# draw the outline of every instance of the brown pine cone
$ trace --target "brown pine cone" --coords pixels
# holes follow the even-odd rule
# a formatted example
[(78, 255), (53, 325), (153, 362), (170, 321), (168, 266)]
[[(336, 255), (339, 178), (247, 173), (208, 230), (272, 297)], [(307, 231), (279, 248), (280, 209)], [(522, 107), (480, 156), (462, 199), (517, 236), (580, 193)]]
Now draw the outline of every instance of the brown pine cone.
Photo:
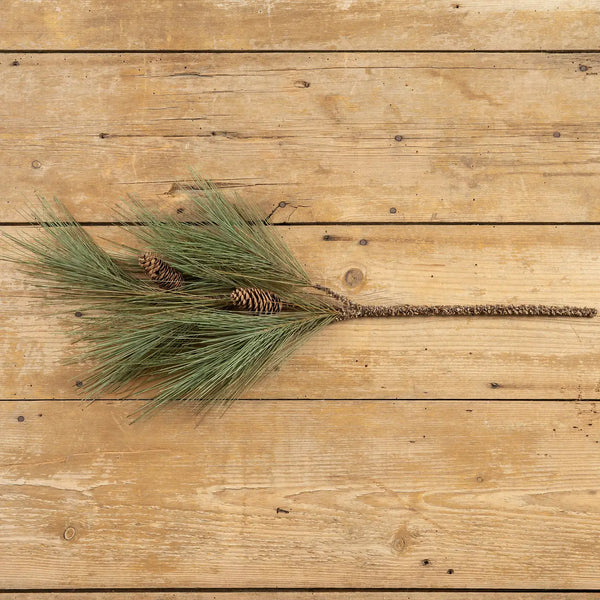
[(151, 279), (157, 283), (159, 287), (163, 289), (174, 290), (180, 288), (184, 283), (184, 278), (181, 272), (175, 269), (152, 252), (145, 252), (138, 259), (140, 265), (149, 277)]
[(267, 314), (281, 312), (283, 305), (282, 300), (275, 294), (269, 291), (256, 288), (237, 288), (231, 292), (230, 296), (233, 307), (239, 310), (244, 310), (254, 312), (261, 314)]

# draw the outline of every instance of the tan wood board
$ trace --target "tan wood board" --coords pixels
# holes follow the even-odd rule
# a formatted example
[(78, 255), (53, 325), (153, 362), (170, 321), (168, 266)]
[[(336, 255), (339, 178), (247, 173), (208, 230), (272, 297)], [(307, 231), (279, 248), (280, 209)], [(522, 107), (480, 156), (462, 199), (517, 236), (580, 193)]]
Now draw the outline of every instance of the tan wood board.
[(146, 0), (143, 4), (108, 0), (45, 0), (41, 2), (23, 2), (8, 0), (0, 27), (1, 48), (12, 49), (75, 50), (87, 49), (148, 50), (299, 50), (431, 50), (598, 49), (600, 22), (596, 3), (592, 0), (575, 0), (559, 3), (548, 0), (518, 0), (483, 2), (472, 0), (434, 0), (411, 2), (395, 2), (391, 0), (314, 0), (299, 2), (291, 0), (218, 0)]
[[(111, 590), (109, 598), (113, 600), (270, 600), (275, 598), (283, 600), (455, 600), (596, 600), (599, 594), (591, 592), (558, 592), (551, 590), (544, 592), (486, 592), (444, 591), (440, 590), (424, 591), (351, 591), (347, 590), (333, 591), (304, 591), (273, 589), (272, 590), (256, 591), (237, 590), (233, 592), (225, 591), (211, 591), (199, 592), (186, 590), (162, 592), (158, 591), (127, 591), (123, 592)], [(3, 600), (72, 600), (74, 594), (70, 592), (36, 592), (3, 592)], [(107, 600), (107, 592), (78, 592), (78, 598), (85, 600)]]
[(239, 401), (223, 417), (209, 416), (196, 427), (190, 411), (182, 407), (130, 427), (127, 416), (138, 403), (103, 401), (86, 408), (74, 401), (22, 402), (0, 402), (3, 435), (0, 444), (0, 554), (0, 584), (2, 588), (153, 587), (357, 587), (532, 588), (587, 589), (600, 587), (598, 536), (600, 532), (600, 423), (595, 402), (343, 401)]
[[(432, 318), (370, 319), (333, 324), (303, 345), (281, 369), (255, 386), (247, 395), (252, 398), (597, 398), (600, 394), (600, 319), (511, 318)], [(277, 228), (314, 279), (366, 304), (415, 303), (542, 303), (600, 307), (600, 262), (596, 251), (600, 244), (600, 228), (589, 226), (293, 226)], [(0, 307), (0, 349), (4, 359), (0, 377), (0, 398), (72, 398), (85, 391), (86, 364), (62, 365), (63, 360), (77, 356), (78, 350), (64, 334), (81, 321), (75, 316), (76, 306), (62, 318), (48, 314), (57, 308), (35, 299), (15, 267), (5, 263), (0, 273), (3, 295)], [(120, 228), (96, 227), (89, 229), (96, 237), (123, 241)], [(11, 227), (11, 233), (28, 234), (37, 230)]]
[(600, 170), (599, 166), (600, 60), (597, 54), (417, 54), (362, 53), (354, 54), (49, 54), (0, 54), (3, 82), (0, 91), (0, 177), (3, 183), (0, 211), (0, 222), (23, 221), (22, 209), (35, 193), (61, 197), (80, 220), (98, 222), (116, 220), (115, 206), (128, 194), (173, 210), (182, 206), (181, 183), (190, 180), (189, 166), (259, 205), (266, 215), (278, 207), (272, 219), (282, 222), (600, 222)]

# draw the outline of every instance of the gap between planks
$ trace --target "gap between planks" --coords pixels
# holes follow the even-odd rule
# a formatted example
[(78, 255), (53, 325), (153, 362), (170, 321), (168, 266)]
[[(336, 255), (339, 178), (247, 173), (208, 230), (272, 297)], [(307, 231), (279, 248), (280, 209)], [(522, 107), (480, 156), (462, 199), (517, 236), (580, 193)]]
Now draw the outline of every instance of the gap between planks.
[(600, 54), (600, 49), (589, 48), (559, 49), (507, 49), (455, 50), (433, 49), (411, 49), (393, 50), (361, 48), (333, 50), (325, 50), (314, 48), (300, 49), (296, 50), (292, 49), (279, 50), (275, 49), (247, 50), (215, 50), (198, 48), (194, 49), (135, 50), (110, 48), (104, 49), (65, 49), (5, 48), (0, 50), (0, 54), (47, 54), (58, 55), (87, 54), (91, 55), (98, 54), (129, 54), (133, 55), (156, 54), (221, 54), (230, 55), (276, 54), (280, 55), (293, 54), (326, 54), (330, 55), (343, 54), (391, 54), (395, 55), (410, 54), (499, 54), (564, 54), (568, 55), (579, 54)]
[(473, 588), (457, 589), (426, 589), (412, 588), (397, 590), (387, 588), (351, 589), (331, 589), (323, 588), (306, 590), (278, 588), (251, 589), (245, 588), (233, 590), (216, 589), (204, 590), (186, 588), (144, 589), (99, 589), (93, 590), (83, 588), (70, 590), (46, 590), (0, 591), (0, 597), (4, 600), (71, 600), (74, 594), (80, 594), (87, 600), (103, 600), (108, 597), (115, 600), (176, 600), (180, 598), (188, 600), (261, 600), (278, 596), (283, 600), (458, 600), (522, 600), (596, 600), (598, 590), (544, 590), (536, 591), (531, 589), (490, 591), (485, 589), (473, 590)]

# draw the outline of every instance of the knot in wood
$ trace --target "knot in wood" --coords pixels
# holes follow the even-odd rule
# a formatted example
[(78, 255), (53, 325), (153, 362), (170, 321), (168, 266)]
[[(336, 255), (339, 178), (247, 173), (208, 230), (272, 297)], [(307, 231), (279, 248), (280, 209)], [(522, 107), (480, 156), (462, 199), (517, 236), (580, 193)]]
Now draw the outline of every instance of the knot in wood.
[(281, 299), (277, 295), (270, 291), (264, 290), (257, 288), (236, 288), (230, 295), (232, 306), (237, 309), (253, 312), (260, 314), (269, 314), (281, 312), (283, 303)]
[(173, 290), (177, 289), (183, 286), (184, 282), (183, 274), (160, 258), (154, 252), (146, 252), (139, 257), (138, 262), (149, 278), (156, 282), (160, 288), (164, 289)]

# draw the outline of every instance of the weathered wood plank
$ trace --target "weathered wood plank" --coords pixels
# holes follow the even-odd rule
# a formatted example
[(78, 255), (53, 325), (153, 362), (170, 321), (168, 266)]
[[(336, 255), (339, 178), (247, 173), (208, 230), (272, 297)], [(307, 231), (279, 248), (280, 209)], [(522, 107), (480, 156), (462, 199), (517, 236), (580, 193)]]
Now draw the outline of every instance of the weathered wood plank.
[[(451, 600), (597, 600), (597, 594), (589, 592), (556, 592), (552, 590), (544, 592), (463, 592), (435, 590), (430, 592), (424, 591), (411, 592), (391, 591), (329, 591), (325, 592), (307, 591), (291, 591), (279, 589), (262, 591), (241, 591), (229, 592), (225, 591), (195, 592), (188, 591), (174, 592), (120, 592), (111, 590), (109, 599), (116, 600), (261, 600), (271, 600), (275, 598), (283, 600)], [(72, 600), (73, 592), (35, 592), (15, 593), (3, 592), (4, 600)], [(84, 600), (106, 600), (107, 596), (106, 592), (78, 592), (78, 597)]]
[(600, 221), (600, 142), (600, 77), (600, 57), (596, 54), (189, 54), (98, 54), (0, 54), (0, 177), (3, 183), (0, 220), (7, 223), (22, 220), (20, 210), (35, 191), (60, 197), (85, 221), (114, 221), (114, 206), (128, 193), (170, 207), (180, 206), (179, 183), (189, 178), (188, 166), (198, 167), (206, 177), (236, 189), (269, 213), (281, 202), (287, 203), (273, 218), (288, 222), (519, 221)]
[(237, 403), (224, 417), (208, 417), (197, 429), (185, 408), (130, 427), (126, 418), (136, 403), (103, 401), (84, 410), (79, 402), (0, 402), (3, 435), (0, 441), (0, 554), (0, 587), (50, 587), (373, 587), (600, 588), (600, 503), (599, 416), (594, 402), (328, 401), (245, 401)]
[(5, 8), (5, 17), (0, 23), (1, 48), (58, 50), (105, 49), (152, 50), (302, 50), (410, 50), (597, 49), (600, 30), (600, 20), (594, 0), (576, 0), (566, 3), (557, 3), (546, 0), (477, 2), (473, 0), (422, 0), (408, 3), (389, 0), (312, 0), (303, 2), (262, 0), (257, 1), (219, 0), (148, 0), (141, 6), (116, 0), (45, 0), (41, 2), (19, 2), (11, 0)]
[[(374, 319), (334, 324), (300, 348), (284, 368), (249, 391), (249, 397), (280, 398), (592, 398), (600, 397), (600, 319), (549, 319), (419, 318), (390, 320)], [(596, 253), (600, 243), (599, 226), (331, 226), (281, 227), (281, 232), (314, 279), (364, 303), (542, 303), (600, 306), (600, 262)], [(86, 365), (61, 366), (60, 362), (77, 351), (61, 333), (77, 321), (76, 316), (47, 317), (42, 303), (34, 302), (22, 279), (9, 264), (0, 269), (0, 283), (4, 291), (0, 308), (0, 348), (4, 358), (0, 376), (0, 398), (71, 398), (77, 395), (76, 380), (85, 383)], [(89, 230), (107, 239), (122, 234), (117, 228), (96, 227)]]

